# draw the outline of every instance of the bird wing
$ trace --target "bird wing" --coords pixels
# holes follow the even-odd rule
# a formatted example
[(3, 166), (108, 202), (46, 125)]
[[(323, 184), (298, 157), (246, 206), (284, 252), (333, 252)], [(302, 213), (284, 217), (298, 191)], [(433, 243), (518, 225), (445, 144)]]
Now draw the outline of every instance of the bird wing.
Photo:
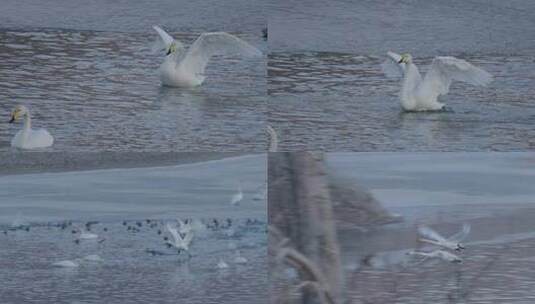
[(464, 60), (453, 57), (436, 57), (433, 61), (430, 69), (425, 76), (423, 81), (420, 86), (421, 90), (438, 95), (443, 95), (448, 93), (452, 81), (456, 80), (469, 83), (473, 85), (484, 86), (488, 85), (492, 80), (492, 75), (480, 68), (476, 67)]
[(167, 223), (166, 226), (167, 230), (170, 232), (173, 237), (175, 241), (175, 243), (180, 241), (182, 239), (179, 234), (176, 228), (174, 227), (169, 223)]
[(179, 64), (191, 73), (202, 75), (208, 62), (212, 56), (226, 54), (237, 54), (249, 57), (258, 56), (262, 54), (258, 49), (241, 39), (227, 33), (221, 32), (213, 32), (211, 33), (202, 33), (199, 37), (190, 47), (183, 60)]
[(443, 237), (437, 233), (437, 232), (426, 226), (420, 226), (418, 229), (419, 234), (425, 237), (439, 242), (444, 241), (445, 241), (444, 237)]
[(176, 40), (166, 32), (164, 30), (157, 26), (153, 26), (153, 28), (158, 34), (159, 39), (156, 40), (152, 48), (153, 53), (154, 52), (159, 51), (164, 51), (168, 49), (170, 45), (174, 42), (176, 43), (178, 48), (179, 48), (183, 47), (182, 43)]
[(449, 241), (452, 241), (459, 242), (463, 240), (467, 237), (471, 230), (471, 226), (470, 225), (465, 223), (461, 231), (455, 234), (448, 238)]
[(188, 247), (191, 242), (193, 238), (194, 234), (191, 232), (189, 233), (187, 233), (183, 239), (184, 245), (185, 243)]
[(404, 68), (405, 64), (403, 63), (400, 64), (399, 62), (401, 59), (401, 55), (389, 51), (388, 53), (387, 51), (387, 58), (381, 65), (382, 70), (385, 75), (390, 78), (399, 78), (403, 76)]

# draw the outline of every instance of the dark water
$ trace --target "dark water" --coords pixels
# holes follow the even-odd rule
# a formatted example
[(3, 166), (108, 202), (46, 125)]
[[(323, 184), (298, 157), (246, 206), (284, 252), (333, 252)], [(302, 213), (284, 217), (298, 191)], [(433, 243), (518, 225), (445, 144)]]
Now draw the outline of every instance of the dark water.
[[(523, 151), (533, 148), (535, 108), (533, 101), (535, 78), (535, 41), (532, 34), (524, 29), (534, 26), (535, 15), (532, 1), (516, 1), (505, 3), (494, 1), (334, 1), (327, 3), (311, 0), (304, 3), (295, 1), (281, 2), (269, 8), (275, 12), (270, 20), (269, 91), (269, 122), (280, 134), (280, 150), (378, 151)], [(387, 50), (412, 53), (419, 68), (424, 74), (435, 56), (450, 55), (464, 59), (490, 72), (495, 78), (488, 88), (482, 88), (454, 82), (449, 94), (439, 98), (454, 112), (442, 113), (401, 113), (398, 96), (401, 86), (399, 81), (387, 79), (381, 71), (380, 65)]]
[[(189, 45), (204, 31), (228, 31), (244, 39), (265, 52), (266, 44), (262, 37), (265, 20), (261, 3), (218, 4), (211, 2), (199, 4), (172, 1), (156, 3), (146, 1), (133, 3), (98, 1), (84, 2), (78, 5), (69, 1), (52, 5), (33, 1), (21, 3), (5, 5), (1, 14), (6, 16), (0, 23), (0, 97), (3, 101), (0, 107), (0, 116), (9, 121), (9, 113), (16, 104), (28, 104), (34, 118), (33, 123), (36, 128), (44, 127), (52, 133), (56, 141), (51, 151), (99, 151), (106, 150), (129, 151), (261, 151), (266, 147), (264, 132), (266, 93), (265, 58), (243, 60), (235, 57), (213, 58), (207, 69), (207, 78), (202, 87), (191, 89), (161, 87), (156, 71), (164, 56), (152, 54), (150, 49), (157, 36), (150, 26), (158, 24), (169, 30), (175, 37)], [(9, 149), (9, 141), (21, 126), (4, 123), (0, 127), (0, 150)], [(227, 16), (235, 5), (242, 7), (243, 18), (234, 13), (238, 21)]]

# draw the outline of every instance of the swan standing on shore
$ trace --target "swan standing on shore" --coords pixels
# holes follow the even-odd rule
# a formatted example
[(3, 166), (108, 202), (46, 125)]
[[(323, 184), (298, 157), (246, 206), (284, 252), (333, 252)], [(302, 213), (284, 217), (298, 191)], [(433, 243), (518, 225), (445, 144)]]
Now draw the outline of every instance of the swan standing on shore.
[(18, 131), (14, 137), (11, 142), (11, 146), (16, 148), (27, 149), (41, 148), (48, 147), (53, 145), (54, 139), (50, 133), (46, 129), (41, 129), (33, 130), (31, 127), (31, 120), (30, 113), (28, 108), (22, 105), (16, 106), (11, 115), (10, 123), (16, 122), (18, 120), (22, 117), (24, 121), (23, 129)]
[(423, 79), (422, 78), (417, 67), (412, 61), (412, 56), (409, 54), (400, 55), (392, 52), (387, 53), (388, 58), (382, 65), (382, 69), (387, 77), (403, 77), (402, 84), (402, 88), (400, 93), (401, 105), (405, 111), (426, 111), (445, 110), (445, 105), (438, 101), (438, 97), (448, 93), (451, 82), (455, 80), (466, 82), (473, 85), (484, 86), (488, 85), (492, 80), (492, 75), (482, 69), (476, 67), (464, 60), (453, 57), (435, 57), (429, 70)]
[(442, 247), (447, 249), (459, 251), (465, 248), (460, 242), (467, 237), (471, 229), (471, 226), (467, 224), (464, 224), (462, 230), (448, 238), (445, 238), (430, 228), (425, 226), (418, 227), (419, 234), (424, 238), (420, 238), (419, 241)]
[(201, 85), (205, 79), (204, 72), (207, 64), (212, 56), (222, 54), (237, 54), (249, 57), (260, 56), (262, 53), (256, 48), (244, 41), (228, 33), (220, 32), (202, 33), (187, 51), (183, 44), (175, 39), (157, 25), (152, 27), (158, 34), (160, 39), (157, 45), (158, 49), (166, 51), (166, 58), (159, 68), (159, 74), (161, 82), (165, 85), (179, 87), (193, 87)]

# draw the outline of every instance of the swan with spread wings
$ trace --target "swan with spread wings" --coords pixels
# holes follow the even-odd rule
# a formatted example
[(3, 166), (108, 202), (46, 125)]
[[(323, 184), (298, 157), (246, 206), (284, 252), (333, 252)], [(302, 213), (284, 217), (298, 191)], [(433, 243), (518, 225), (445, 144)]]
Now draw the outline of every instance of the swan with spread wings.
[(160, 66), (158, 71), (161, 81), (164, 85), (178, 87), (193, 87), (201, 85), (205, 79), (204, 71), (207, 65), (212, 56), (217, 55), (240, 55), (246, 57), (252, 57), (261, 56), (262, 54), (258, 49), (243, 40), (225, 32), (213, 32), (201, 34), (193, 44), (188, 49), (179, 41), (175, 39), (158, 26), (153, 26), (154, 30), (158, 33), (159, 38), (155, 46), (157, 50), (165, 51), (166, 56), (164, 61)]
[(402, 88), (400, 94), (401, 107), (406, 111), (428, 111), (445, 110), (445, 105), (437, 100), (439, 96), (447, 94), (453, 80), (461, 81), (478, 86), (487, 86), (493, 79), (492, 75), (486, 71), (473, 65), (462, 59), (448, 56), (438, 57), (434, 58), (430, 68), (423, 79), (417, 67), (413, 62), (411, 54), (406, 54), (400, 55), (392, 52), (388, 52), (386, 61), (382, 65), (382, 69), (387, 77), (402, 77)]

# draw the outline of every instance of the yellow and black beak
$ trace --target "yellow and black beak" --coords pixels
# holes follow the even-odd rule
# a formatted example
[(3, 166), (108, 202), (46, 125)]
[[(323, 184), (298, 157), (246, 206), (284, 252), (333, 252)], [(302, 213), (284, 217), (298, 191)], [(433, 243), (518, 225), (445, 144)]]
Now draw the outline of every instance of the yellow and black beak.
[(172, 53), (171, 47), (169, 47), (167, 52), (166, 55), (167, 56)]
[(15, 122), (16, 118), (16, 116), (14, 112), (11, 116), (11, 120), (10, 118), (9, 123), (11, 123)]
[(403, 63), (403, 58), (401, 58), (398, 62), (398, 64)]

